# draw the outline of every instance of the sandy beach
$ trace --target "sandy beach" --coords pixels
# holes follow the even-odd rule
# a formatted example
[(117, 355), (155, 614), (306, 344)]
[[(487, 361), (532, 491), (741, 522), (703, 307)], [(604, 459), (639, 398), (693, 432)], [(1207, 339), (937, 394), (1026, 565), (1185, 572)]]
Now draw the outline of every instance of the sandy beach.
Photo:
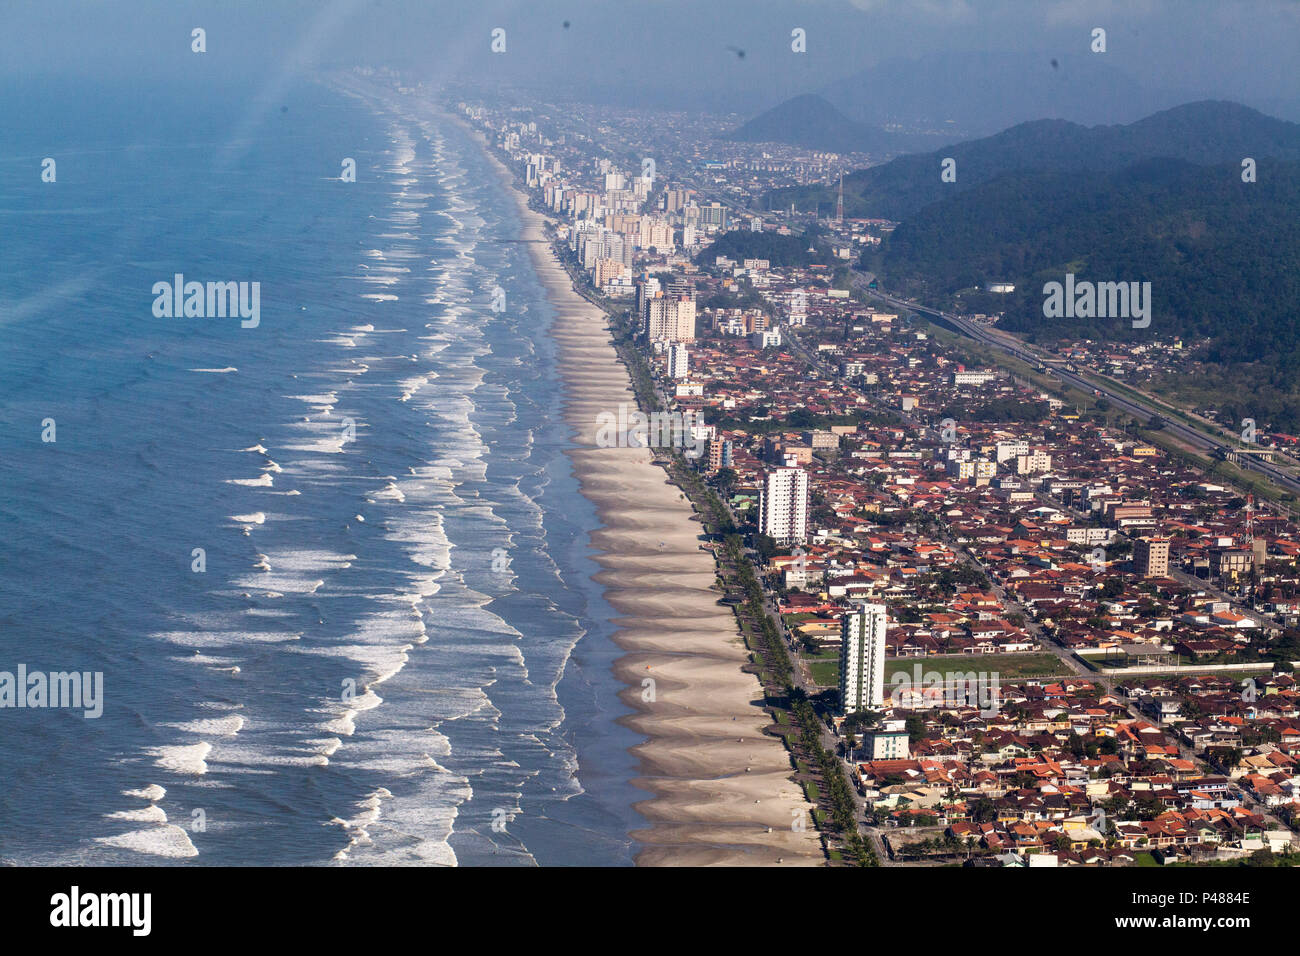
[[(618, 614), (615, 642), (628, 652), (616, 663), (615, 674), (630, 686), (620, 696), (634, 711), (624, 722), (647, 739), (632, 750), (640, 762), (640, 776), (632, 782), (652, 796), (636, 805), (650, 824), (632, 834), (643, 846), (637, 865), (820, 865), (825, 861), (807, 803), (791, 778), (790, 760), (781, 742), (760, 732), (771, 721), (761, 707), (762, 693), (756, 676), (741, 671), (748, 658), (731, 611), (718, 603), (713, 557), (701, 547), (702, 528), (685, 497), (644, 449), (596, 446), (597, 415), (636, 405), (627, 371), (617, 357), (603, 312), (573, 291), (571, 280), (547, 243), (531, 242), (536, 268), (558, 313), (554, 328), (566, 393), (564, 412), (578, 446), (569, 453), (583, 494), (597, 507), (601, 525), (590, 537), (601, 571), (595, 576)], [(512, 186), (525, 224), (523, 239), (542, 239), (543, 219)], [(504, 182), (511, 182), (510, 172), (498, 163)]]

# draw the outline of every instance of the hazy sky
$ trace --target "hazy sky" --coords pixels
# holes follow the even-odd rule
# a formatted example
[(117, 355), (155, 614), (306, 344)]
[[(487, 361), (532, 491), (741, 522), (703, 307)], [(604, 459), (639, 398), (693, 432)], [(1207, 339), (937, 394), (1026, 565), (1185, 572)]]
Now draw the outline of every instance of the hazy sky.
[[(1231, 98), (1299, 100), (1300, 3), (1295, 0), (749, 0), (167, 0), (7, 0), (0, 37), (0, 71), (36, 76), (73, 73), (92, 79), (127, 74), (164, 77), (194, 70), (189, 30), (206, 29), (209, 63), (233, 74), (283, 76), (315, 68), (369, 64), (416, 70), (432, 79), (531, 82), (688, 107), (708, 103), (752, 112), (891, 59), (976, 51), (1021, 52), (1050, 57), (1087, 54), (1093, 26), (1107, 29), (1108, 58), (1142, 85)], [(491, 54), (488, 35), (495, 26), (506, 29), (507, 53)], [(807, 32), (807, 54), (792, 54), (790, 31), (797, 26)]]

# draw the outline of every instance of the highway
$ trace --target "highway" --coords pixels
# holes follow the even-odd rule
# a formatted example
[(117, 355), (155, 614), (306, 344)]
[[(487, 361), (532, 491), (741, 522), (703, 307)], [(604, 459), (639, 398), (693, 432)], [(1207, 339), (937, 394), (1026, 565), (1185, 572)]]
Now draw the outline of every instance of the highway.
[[(1221, 448), (1230, 449), (1226, 441), (1204, 433), (1164, 414), (1160, 410), (1120, 394), (1104, 381), (1091, 381), (1064, 368), (1053, 366), (1050, 372), (1062, 381), (1088, 393), (1098, 393), (1116, 407), (1143, 421), (1159, 416), (1165, 423), (1163, 430), (1196, 449), (1208, 455)], [(976, 323), (960, 316), (916, 304), (872, 289), (870, 294), (897, 308), (909, 310), (937, 320), (969, 337), (1037, 367), (1048, 357), (1020, 344), (1009, 342)], [(1236, 462), (1239, 467), (1257, 472), (1288, 491), (1300, 494), (1300, 481), (1268, 462), (1244, 455)]]

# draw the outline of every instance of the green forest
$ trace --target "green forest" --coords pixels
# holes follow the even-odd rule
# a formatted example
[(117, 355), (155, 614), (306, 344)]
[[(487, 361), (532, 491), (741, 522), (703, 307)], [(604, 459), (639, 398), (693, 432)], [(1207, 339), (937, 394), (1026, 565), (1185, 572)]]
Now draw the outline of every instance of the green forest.
[[(998, 280), (1016, 283), (1015, 294), (999, 297), (1006, 316), (1001, 326), (1035, 341), (1087, 338), (1104, 342), (1152, 337), (1211, 340), (1201, 359), (1216, 365), (1253, 365), (1252, 380), (1289, 393), (1300, 387), (1300, 324), (1295, 321), (1296, 302), (1300, 302), (1300, 162), (1261, 164), (1259, 182), (1243, 183), (1238, 165), (1203, 167), (1170, 161), (1147, 161), (1112, 173), (1037, 173), (1006, 176), (926, 209), (898, 227), (885, 246), (864, 265), (879, 273), (886, 287), (925, 301), (947, 303), (954, 293)], [(1137, 329), (1125, 318), (1046, 318), (1043, 311), (1045, 282), (1061, 282), (1068, 271), (1079, 281), (1151, 282), (1152, 313), (1150, 328)], [(1288, 401), (1277, 404), (1275, 411), (1292, 419)]]
[[(802, 235), (782, 235), (772, 232), (754, 232), (744, 229), (725, 232), (712, 244), (699, 253), (696, 260), (701, 265), (713, 265), (717, 256), (725, 256), (739, 262), (746, 258), (767, 259), (773, 268), (805, 268), (811, 265), (837, 263), (830, 248), (821, 237), (818, 230), (812, 229)], [(810, 247), (816, 251), (809, 252)]]

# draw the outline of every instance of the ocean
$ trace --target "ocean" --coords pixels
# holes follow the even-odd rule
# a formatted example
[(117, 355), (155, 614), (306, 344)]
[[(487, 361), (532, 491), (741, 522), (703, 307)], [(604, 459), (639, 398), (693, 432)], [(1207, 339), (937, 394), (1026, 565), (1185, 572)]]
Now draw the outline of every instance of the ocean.
[[(0, 151), (0, 671), (103, 673), (103, 716), (71, 708), (0, 708), (0, 862), (13, 864), (354, 865), (630, 865), (635, 849), (634, 735), (621, 727), (610, 609), (594, 582), (586, 532), (598, 522), (571, 475), (548, 302), (532, 268), (512, 197), (469, 133), (408, 97), (360, 98), (329, 84), (139, 84), (110, 88), (75, 83), (19, 86), (4, 93), (9, 124)], [(233, 315), (156, 315), (157, 284), (258, 282), (257, 325)], [(43, 159), (54, 159), (55, 182), (42, 181)], [(355, 160), (356, 182), (340, 178), (347, 158)]]

